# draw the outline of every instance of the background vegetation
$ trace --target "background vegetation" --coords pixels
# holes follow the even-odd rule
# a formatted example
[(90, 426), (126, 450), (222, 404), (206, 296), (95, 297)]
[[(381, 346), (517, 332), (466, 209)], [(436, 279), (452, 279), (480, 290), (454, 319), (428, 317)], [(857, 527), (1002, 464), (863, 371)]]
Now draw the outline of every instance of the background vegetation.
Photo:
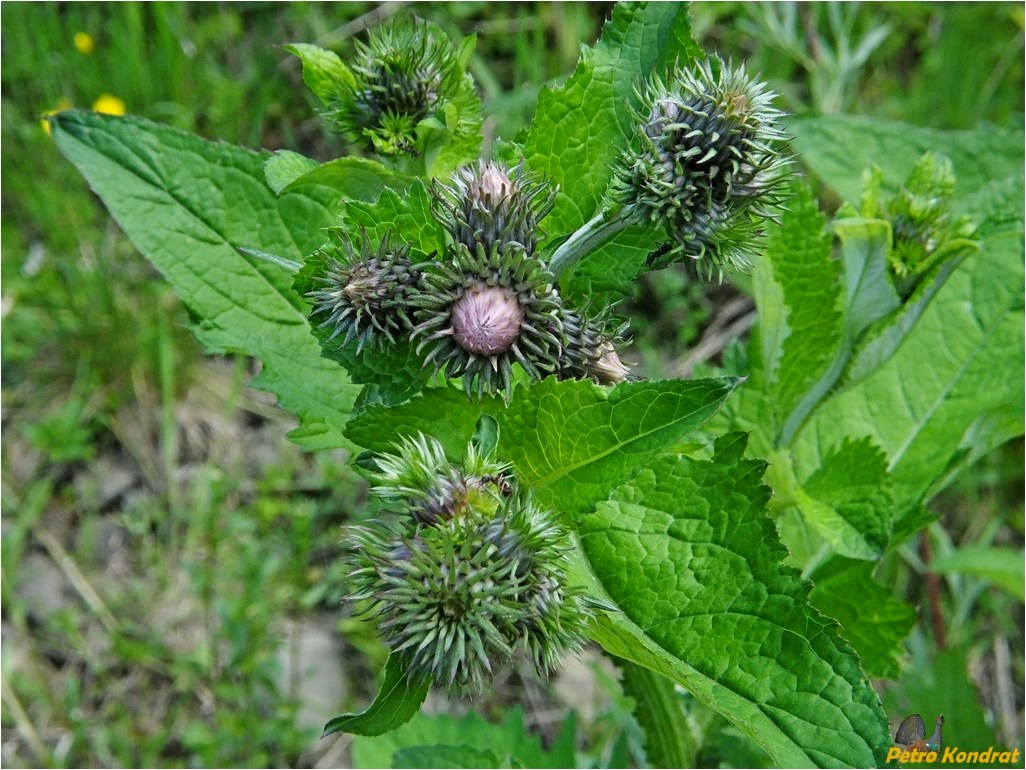
[[(283, 438), (292, 420), (246, 383), (255, 370), (248, 359), (204, 357), (190, 334), (187, 314), (157, 274), (133, 249), (44, 131), (40, 114), (71, 105), (126, 111), (245, 146), (295, 149), (324, 162), (345, 152), (343, 141), (322, 129), (297, 63), (280, 44), (305, 40), (346, 53), (363, 30), (408, 5), (360, 3), (5, 4), (2, 17), (2, 355), (3, 359), (2, 760), (6, 766), (385, 766), (395, 745), (343, 736), (317, 741), (324, 719), (369, 700), (384, 652), (368, 625), (350, 620), (341, 602), (346, 578), (335, 569), (340, 525), (368, 516), (365, 486), (340, 453), (305, 455)], [(1023, 7), (1019, 4), (694, 4), (695, 33), (704, 45), (764, 73), (791, 112), (854, 112), (947, 129), (1023, 121)], [(1023, 561), (980, 574), (972, 548), (1023, 545), (1023, 449), (1017, 441), (982, 461), (933, 504), (941, 519), (883, 563), (879, 576), (920, 612), (900, 681), (879, 683), (892, 720), (919, 709), (929, 722), (945, 708), (965, 709), (977, 733), (998, 745), (1023, 747)], [(432, 702), (435, 722), (407, 727), (475, 736), (485, 747), (511, 740), (554, 766), (637, 766), (645, 763), (642, 735), (612, 667), (594, 650), (550, 684), (510, 669), (483, 704)], [(582, 44), (596, 39), (610, 3), (414, 3), (414, 9), (457, 34), (479, 34), (472, 69), (486, 103), (488, 136), (511, 136), (527, 123), (538, 90), (571, 72)], [(635, 320), (632, 357), (647, 376), (686, 376), (751, 326), (753, 310), (742, 281), (705, 287), (671, 269), (645, 277), (628, 312)], [(758, 766), (757, 749), (689, 702), (701, 763), (712, 766)]]

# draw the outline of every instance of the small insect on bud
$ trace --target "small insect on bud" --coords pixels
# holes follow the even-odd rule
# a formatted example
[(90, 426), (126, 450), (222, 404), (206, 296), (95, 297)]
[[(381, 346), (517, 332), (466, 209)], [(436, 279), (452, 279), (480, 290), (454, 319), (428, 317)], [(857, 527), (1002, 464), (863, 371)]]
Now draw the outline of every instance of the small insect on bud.
[(525, 650), (540, 673), (550, 671), (566, 653), (579, 649), (590, 613), (580, 592), (568, 585), (565, 532), (521, 495), (505, 498), (499, 510), (483, 514), (471, 506), (464, 515), (406, 535), (381, 528), (358, 528), (351, 531), (349, 564), (356, 589), (350, 599), (372, 601), (369, 614), (376, 619), (391, 653), (402, 656), (408, 673), (417, 680), (430, 680), (456, 694), (477, 694), (485, 688), (499, 664), (510, 661), (518, 650)]
[(590, 379), (601, 385), (613, 385), (632, 378), (631, 370), (621, 361), (616, 347), (623, 342), (626, 329), (626, 323), (611, 333), (607, 332), (608, 314), (603, 313), (591, 318), (583, 311), (565, 309), (561, 317), (564, 330), (564, 348), (557, 374), (561, 379)]
[(478, 452), (472, 443), (469, 447), (462, 469), (449, 462), (441, 445), (436, 439), (419, 434), (415, 437), (404, 437), (397, 444), (398, 455), (384, 454), (377, 458), (378, 467), (377, 484), (371, 491), (378, 497), (388, 502), (397, 503), (419, 523), (431, 525), (463, 515), (471, 508), (479, 512), (492, 513), (497, 509), (503, 497), (507, 496), (505, 477), (509, 469), (508, 465), (492, 461)]
[(473, 252), (480, 243), (487, 249), (512, 243), (518, 244), (532, 256), (535, 252), (538, 236), (538, 222), (551, 210), (556, 194), (555, 188), (524, 173), (522, 165), (511, 171), (494, 162), (483, 162), (477, 167), (469, 166), (458, 169), (448, 186), (436, 181), (433, 185), (433, 211), (457, 244), (463, 244)]
[(327, 342), (340, 337), (340, 346), (356, 341), (357, 351), (383, 340), (395, 345), (397, 332), (411, 329), (412, 324), (406, 313), (408, 296), (415, 282), (415, 269), (408, 257), (408, 246), (391, 247), (386, 239), (375, 252), (365, 234), (359, 252), (348, 236), (340, 230), (332, 230), (331, 235), (334, 242), (315, 253), (311, 259), (319, 260), (324, 271), (314, 279), (324, 286), (306, 293), (313, 302), (312, 319), (325, 316), (319, 323), (320, 328), (333, 327)]
[(420, 19), (402, 18), (373, 30), (367, 43), (357, 42), (355, 57), (351, 67), (353, 82), (326, 114), (336, 128), (354, 143), (384, 155), (411, 155), (417, 152), (417, 127), (423, 120), (442, 115), (450, 105), (457, 124), (448, 126), (457, 137), (470, 136), (480, 127), (472, 80), (465, 71), (456, 48), (435, 25)]
[(771, 217), (773, 207), (780, 202), (789, 162), (781, 148), (787, 137), (777, 123), (783, 114), (772, 106), (773, 93), (747, 75), (743, 65), (737, 68), (715, 57), (686, 69), (677, 68), (666, 81), (655, 75), (640, 92), (641, 108), (635, 115), (637, 125), (634, 144), (614, 166), (613, 198), (623, 206), (626, 214), (638, 220), (664, 225), (675, 246), (666, 253), (674, 262), (683, 257), (706, 261), (706, 273), (722, 266), (742, 268), (748, 265), (745, 256), (760, 233), (760, 220)]
[(534, 379), (540, 379), (557, 368), (561, 344), (560, 301), (552, 276), (538, 260), (528, 255), (519, 243), (510, 243), (503, 247), (478, 245), (474, 251), (458, 243), (451, 258), (425, 263), (419, 292), (409, 300), (416, 309), (417, 326), (413, 330), (418, 352), (424, 354), (425, 366), (431, 366), (449, 378), (461, 377), (467, 393), (503, 390), (508, 395), (512, 388), (512, 367), (516, 362)]

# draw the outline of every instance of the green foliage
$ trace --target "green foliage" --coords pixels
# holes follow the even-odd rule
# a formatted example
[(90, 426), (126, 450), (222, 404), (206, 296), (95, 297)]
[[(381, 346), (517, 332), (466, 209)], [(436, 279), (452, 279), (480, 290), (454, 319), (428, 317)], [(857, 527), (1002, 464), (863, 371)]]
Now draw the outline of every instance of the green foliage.
[(711, 462), (668, 457), (653, 463), (622, 486), (581, 525), (581, 543), (592, 572), (625, 617), (611, 616), (608, 621), (623, 632), (652, 639), (677, 673), (675, 679), (750, 734), (778, 765), (863, 766), (878, 761), (887, 739), (880, 705), (837, 625), (808, 606), (809, 585), (780, 563), (784, 551), (764, 510), (770, 491), (760, 483), (763, 463), (744, 459), (745, 437), (735, 434), (719, 439)]
[(576, 766), (574, 745), (575, 721), (572, 714), (565, 722), (558, 738), (548, 750), (543, 749), (538, 737), (525, 732), (523, 712), (518, 708), (512, 708), (501, 723), (492, 724), (473, 711), (458, 719), (447, 715), (428, 716), (421, 714), (391, 733), (373, 738), (357, 737), (353, 743), (354, 765), (359, 768), (448, 767), (484, 767), (563, 768)]
[(378, 693), (372, 704), (365, 711), (355, 714), (344, 714), (330, 720), (324, 728), (324, 735), (342, 731), (360, 735), (380, 735), (396, 729), (410, 720), (419, 710), (430, 689), (430, 683), (426, 681), (414, 682), (408, 677), (399, 657), (391, 655), (386, 663)]
[[(236, 251), (240, 247), (254, 248), (293, 259), (300, 258), (321, 243), (319, 230), (332, 222), (331, 200), (302, 193), (277, 199), (263, 181), (263, 167), (269, 155), (204, 141), (186, 133), (137, 119), (117, 119), (95, 113), (65, 112), (51, 120), (60, 149), (75, 163), (141, 251), (157, 265), (196, 317), (195, 333), (208, 350), (242, 352), (262, 358), (266, 366), (255, 384), (276, 394), (284, 406), (304, 415), (305, 421), (293, 436), (310, 449), (343, 446), (340, 433), (359, 388), (348, 383), (344, 370), (321, 357), (290, 284), (292, 278), (273, 265), (254, 265)], [(297, 368), (303, 369), (303, 389), (295, 388)], [(206, 170), (202, 176), (195, 176), (197, 163)], [(158, 155), (151, 154), (155, 145), (162, 148)]]

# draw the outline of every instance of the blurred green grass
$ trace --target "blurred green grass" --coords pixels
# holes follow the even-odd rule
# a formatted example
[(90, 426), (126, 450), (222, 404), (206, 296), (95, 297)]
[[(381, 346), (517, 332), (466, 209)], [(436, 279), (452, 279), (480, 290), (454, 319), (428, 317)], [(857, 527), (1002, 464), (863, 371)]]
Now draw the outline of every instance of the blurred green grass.
[[(204, 357), (189, 332), (188, 315), (151, 266), (136, 253), (41, 127), (41, 114), (63, 106), (92, 106), (104, 93), (120, 99), (131, 113), (245, 146), (295, 149), (323, 161), (344, 153), (344, 142), (323, 130), (297, 65), (280, 47), (290, 41), (314, 42), (345, 53), (368, 26), (410, 7), (455, 34), (479, 33), (472, 69), (485, 102), (487, 136), (511, 137), (528, 123), (537, 91), (571, 72), (582, 44), (594, 41), (611, 3), (240, 3), (5, 4), (0, 19), (0, 108), (3, 440), (3, 764), (10, 766), (287, 766), (346, 761), (341, 745), (316, 743), (316, 720), (302, 719), (301, 676), (283, 677), (306, 623), (324, 621), (346, 670), (330, 709), (353, 708), (372, 692), (371, 672), (383, 653), (367, 624), (351, 622), (339, 607), (345, 579), (334, 570), (339, 524), (366, 515), (365, 488), (339, 454), (306, 456), (282, 439), (292, 420), (244, 385), (254, 368), (249, 360)], [(792, 112), (847, 110), (946, 128), (1023, 120), (1023, 8), (1011, 3), (865, 5), (696, 3), (692, 11), (702, 44), (762, 71)], [(634, 358), (649, 376), (666, 375), (716, 360), (726, 330), (742, 329), (752, 309), (736, 286), (699, 287), (674, 270), (648, 276), (625, 311), (634, 317)], [(1022, 545), (1022, 444), (990, 457), (935, 503), (945, 525), (929, 531), (936, 550), (967, 544)], [(941, 606), (963, 651), (959, 665), (986, 672), (981, 682), (1022, 681), (1022, 605), (977, 577), (946, 576)], [(883, 567), (887, 582), (914, 603), (924, 601), (926, 580), (914, 548)], [(629, 725), (628, 705), (617, 701), (612, 682), (612, 705), (580, 730), (605, 751)], [(1009, 704), (995, 683), (980, 704), (998, 730), (1022, 727), (1022, 693)], [(508, 682), (542, 712), (562, 703), (539, 682)], [(916, 662), (926, 666), (939, 652), (926, 623), (917, 632)], [(726, 761), (716, 741), (728, 742), (722, 725), (709, 745), (709, 762)], [(494, 714), (509, 698), (499, 692), (481, 709)]]

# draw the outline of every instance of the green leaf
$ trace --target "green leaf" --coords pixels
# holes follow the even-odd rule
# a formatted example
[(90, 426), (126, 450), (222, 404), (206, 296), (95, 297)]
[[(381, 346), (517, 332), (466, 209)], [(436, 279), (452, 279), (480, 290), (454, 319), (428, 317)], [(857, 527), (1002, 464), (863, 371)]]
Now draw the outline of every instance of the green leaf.
[(196, 319), (195, 334), (211, 352), (233, 351), (261, 358), (264, 367), (252, 384), (276, 394), (282, 407), (300, 416), (301, 426), (291, 437), (309, 449), (350, 446), (341, 433), (360, 388), (352, 383), (339, 365), (321, 357), (318, 344), (311, 335), (301, 303), (291, 290), (292, 276), (277, 265), (246, 259), (237, 249), (245, 246), (297, 261), (322, 243), (323, 231), (336, 217), (330, 199), (312, 192), (277, 198), (264, 181), (264, 166), (271, 155), (206, 141), (194, 135), (133, 117), (113, 117), (85, 111), (66, 111), (51, 118), (58, 147), (83, 175), (134, 244), (158, 268)]
[(292, 182), (319, 166), (316, 161), (301, 154), (286, 150), (280, 150), (267, 160), (264, 168), (265, 176), (268, 185), (278, 196)]
[(933, 572), (943, 574), (965, 574), (983, 578), (1006, 591), (1020, 601), (1026, 598), (1024, 587), (1026, 583), (1026, 557), (1022, 549), (979, 546), (967, 546), (951, 552), (930, 562), (929, 568)]
[(355, 89), (355, 79), (349, 68), (335, 53), (311, 44), (298, 43), (285, 46), (285, 49), (299, 57), (302, 62), (304, 82), (318, 97), (326, 107), (332, 106), (341, 94)]
[(638, 225), (629, 227), (579, 262), (560, 278), (560, 289), (564, 296), (575, 301), (589, 300), (599, 307), (619, 302), (633, 294), (635, 278), (646, 271), (648, 256), (667, 239), (660, 229)]
[(887, 473), (887, 458), (869, 439), (847, 440), (825, 457), (822, 465), (809, 477), (798, 491), (798, 506), (804, 517), (834, 549), (839, 554), (854, 559), (875, 560), (881, 556), (888, 543), (893, 521), (894, 505)]
[[(549, 768), (574, 767), (573, 742), (557, 741), (550, 752), (543, 751), (539, 737), (526, 730), (522, 711), (518, 706), (507, 711), (504, 721), (492, 724), (474, 710), (460, 717), (443, 714), (429, 716), (422, 712), (400, 728), (386, 735), (371, 738), (358, 737), (353, 740), (352, 753), (354, 766), (368, 768), (398, 767), (410, 754), (399, 756), (399, 752), (411, 747), (456, 746), (476, 752), (487, 752), (499, 758), (502, 764), (485, 766), (517, 766), (529, 768)], [(564, 726), (574, 730), (575, 720), (571, 714)]]
[(337, 732), (345, 732), (366, 736), (375, 736), (395, 730), (409, 721), (418, 712), (430, 689), (430, 682), (414, 682), (409, 679), (399, 657), (391, 654), (385, 664), (381, 685), (373, 703), (361, 713), (343, 714), (326, 723), (322, 737)]
[(623, 615), (609, 615), (595, 630), (595, 638), (612, 652), (670, 676), (754, 739), (779, 766), (804, 767), (869, 766), (882, 759), (888, 742), (886, 717), (849, 644), (841, 638), (837, 625), (814, 610), (808, 603), (810, 585), (781, 563), (786, 554), (764, 509), (770, 492), (761, 482), (765, 463), (743, 459), (747, 439), (741, 434), (730, 434), (718, 440), (711, 462), (670, 456), (651, 463), (580, 522), (580, 542), (592, 573)]
[(830, 398), (815, 414), (794, 442), (794, 456), (799, 477), (805, 476), (821, 465), (824, 455), (847, 437), (869, 436), (887, 453), (898, 508), (913, 516), (922, 498), (937, 493), (958, 469), (1022, 432), (1023, 390), (1020, 379), (1008, 374), (1021, 368), (1024, 353), (1023, 332), (1023, 238), (1021, 229), (997, 233), (982, 242), (982, 249), (950, 277), (892, 359), (868, 378)]
[(754, 272), (755, 296), (760, 315), (757, 339), (761, 365), (759, 379), (768, 395), (775, 443), (785, 419), (798, 404), (801, 398), (827, 370), (842, 339), (841, 267), (831, 254), (832, 240), (811, 190), (803, 184), (797, 187), (778, 226), (770, 228), (765, 254)]
[(375, 246), (390, 234), (400, 233), (403, 241), (411, 246), (411, 258), (423, 260), (436, 252), (441, 252), (445, 244), (444, 230), (431, 214), (429, 196), (423, 181), (418, 179), (401, 195), (396, 190), (385, 188), (376, 202), (350, 201), (346, 203), (344, 211), (344, 225), (350, 236), (359, 242), (361, 229), (366, 231)]
[(611, 163), (626, 146), (631, 130), (630, 105), (636, 103), (635, 87), (656, 68), (664, 69), (678, 59), (682, 65), (703, 54), (691, 38), (686, 5), (679, 3), (618, 3), (595, 48), (585, 50), (572, 76), (560, 87), (543, 89), (524, 143), (526, 167), (559, 185), (560, 192), (554, 209), (542, 224), (555, 239), (575, 231), (597, 211), (611, 176)]
[(902, 303), (890, 278), (887, 255), (891, 240), (891, 226), (885, 220), (854, 218), (836, 219), (832, 227), (840, 240), (846, 290), (845, 321), (849, 340), (855, 340), (874, 323), (899, 307)]
[(500, 429), (499, 456), (513, 463), (519, 482), (532, 489), (541, 506), (571, 516), (588, 513), (597, 501), (606, 499), (611, 491), (707, 420), (739, 384), (738, 378), (636, 382), (605, 388), (583, 381), (557, 381), (551, 378), (517, 390), (507, 410), (496, 415)]
[(375, 203), (387, 187), (399, 193), (413, 185), (414, 178), (392, 170), (375, 160), (353, 156), (348, 156), (319, 165), (305, 168), (304, 172), (290, 179), (278, 192), (283, 193), (293, 192), (310, 185), (321, 185), (332, 189), (343, 199), (368, 203)]
[(474, 437), (477, 424), (482, 414), (496, 415), (503, 408), (499, 397), (488, 397), (478, 401), (469, 399), (463, 390), (455, 387), (425, 388), (421, 393), (405, 403), (394, 407), (378, 404), (371, 404), (355, 415), (346, 428), (346, 437), (356, 444), (374, 452), (394, 451), (394, 442), (398, 436), (409, 436), (420, 432), (438, 439), (450, 460), (459, 461), (465, 457), (468, 442)]
[(1007, 177), (1011, 169), (1024, 167), (1024, 129), (984, 125), (965, 131), (942, 131), (869, 116), (832, 115), (791, 118), (786, 124), (794, 136), (794, 148), (814, 175), (831, 187), (844, 199), (852, 203), (859, 202), (863, 170), (874, 163), (882, 165), (883, 188), (892, 193), (905, 181), (922, 155), (928, 151), (941, 152), (952, 160), (956, 177), (956, 199), (975, 191), (993, 180)]
[(836, 558), (830, 568), (818, 570), (814, 577), (815, 586), (810, 596), (811, 603), (823, 614), (836, 620), (841, 624), (843, 635), (853, 646), (861, 659), (864, 672), (870, 677), (895, 678), (900, 674), (900, 663), (904, 655), (904, 642), (916, 621), (916, 613), (913, 608), (897, 599), (893, 593), (875, 581), (872, 576), (875, 565), (868, 562), (854, 562)]

